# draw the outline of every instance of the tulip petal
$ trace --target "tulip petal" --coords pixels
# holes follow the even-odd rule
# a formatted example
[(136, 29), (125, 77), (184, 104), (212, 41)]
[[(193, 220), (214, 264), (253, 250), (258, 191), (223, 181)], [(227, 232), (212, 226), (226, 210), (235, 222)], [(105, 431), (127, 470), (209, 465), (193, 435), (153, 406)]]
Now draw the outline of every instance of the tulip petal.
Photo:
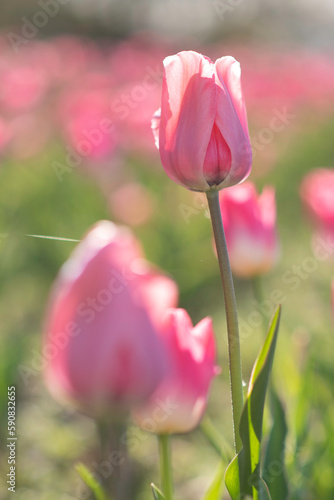
[(150, 311), (150, 315), (151, 319), (155, 325), (160, 325), (163, 317), (165, 313), (168, 309), (177, 307), (178, 301), (178, 288), (175, 282), (169, 277), (148, 268), (145, 273), (138, 275), (138, 290), (139, 288), (141, 302), (148, 311)]
[[(249, 139), (246, 108), (241, 84), (241, 70), (240, 65), (232, 56), (226, 56), (219, 59), (215, 62), (216, 71), (216, 75), (219, 80), (224, 83), (228, 91), (230, 97), (243, 129)], [(217, 78), (216, 81), (218, 83)]]
[(222, 183), (225, 179), (231, 167), (231, 151), (227, 144), (218, 127), (214, 125), (208, 147), (204, 163), (204, 177), (210, 186), (216, 186)]
[(251, 169), (252, 155), (247, 123), (246, 111), (241, 87), (240, 74), (240, 65), (233, 57), (224, 57), (217, 60), (215, 64), (216, 73), (217, 95), (217, 111), (215, 119), (215, 123), (231, 151), (232, 157), (230, 171), (227, 177), (224, 181), (222, 187), (226, 187), (240, 182), (246, 178), (249, 174)]
[(200, 321), (193, 329), (192, 333), (194, 337), (198, 343), (200, 347), (198, 351), (199, 355), (199, 360), (207, 359), (205, 360), (211, 359), (213, 363), (215, 356), (215, 345), (213, 329), (212, 319), (208, 317)]
[(155, 142), (155, 146), (159, 149), (159, 133), (161, 117), (161, 108), (159, 108), (154, 114), (152, 117), (151, 122), (151, 130), (152, 130)]
[[(134, 411), (134, 418), (141, 427), (152, 432), (161, 433), (178, 433), (189, 432), (197, 425), (202, 417), (206, 407), (210, 385), (213, 378), (218, 372), (215, 363), (215, 342), (211, 318), (204, 318), (197, 326), (193, 327), (188, 313), (182, 309), (171, 309), (165, 315), (161, 331), (161, 335), (165, 343), (165, 350), (170, 360), (169, 369), (161, 384), (157, 388), (153, 394), (145, 404)], [(164, 409), (168, 410), (164, 414), (160, 411)]]

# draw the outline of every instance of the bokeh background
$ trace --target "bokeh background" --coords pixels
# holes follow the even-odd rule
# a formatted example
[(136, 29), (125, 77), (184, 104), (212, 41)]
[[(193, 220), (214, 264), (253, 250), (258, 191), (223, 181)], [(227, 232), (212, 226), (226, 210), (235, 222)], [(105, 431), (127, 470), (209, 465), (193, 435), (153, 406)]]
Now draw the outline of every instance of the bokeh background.
[[(312, 248), (312, 229), (303, 210), (299, 195), (300, 183), (307, 172), (317, 167), (334, 167), (334, 4), (330, 0), (297, 2), (254, 0), (137, 0), (5, 0), (1, 7), (0, 64), (0, 347), (1, 471), (0, 498), (9, 498), (6, 485), (7, 455), (3, 440), (6, 434), (7, 386), (16, 385), (18, 397), (18, 463), (17, 500), (82, 500), (90, 497), (73, 466), (80, 460), (93, 470), (98, 457), (93, 421), (55, 403), (44, 387), (40, 369), (31, 372), (32, 363), (38, 366), (43, 318), (47, 294), (59, 268), (75, 247), (76, 242), (27, 236), (40, 235), (78, 240), (95, 221), (105, 218), (131, 226), (143, 244), (148, 259), (172, 275), (181, 289), (180, 306), (188, 310), (194, 323), (211, 314), (218, 334), (219, 360), (223, 373), (215, 380), (208, 411), (219, 432), (231, 442), (231, 426), (224, 312), (217, 263), (211, 247), (211, 232), (205, 199), (174, 184), (164, 173), (150, 131), (150, 117), (159, 106), (163, 57), (181, 50), (194, 49), (214, 59), (228, 53), (240, 61), (254, 155), (251, 178), (261, 190), (267, 183), (276, 187), (281, 256), (277, 267), (261, 281), (264, 297), (277, 288), (283, 297), (283, 317), (274, 368), (274, 382), (284, 404), (288, 426), (286, 458), (291, 500), (334, 499), (333, 325), (331, 315), (330, 284), (334, 274), (334, 260), (316, 261)], [(173, 448), (177, 496), (186, 499), (200, 498), (210, 482), (219, 457), (199, 429), (190, 435), (175, 438)], [(240, 313), (244, 378), (246, 382), (271, 315), (260, 310), (254, 327), (249, 317), (257, 303), (252, 282), (236, 279), (236, 294)], [(131, 452), (139, 488), (136, 499), (150, 498), (150, 481), (158, 482), (157, 449), (154, 437), (135, 430), (138, 444)], [(281, 131), (273, 131), (270, 125), (273, 116), (283, 116)], [(265, 433), (271, 426), (269, 414), (265, 423)], [(295, 268), (301, 265), (302, 275)]]

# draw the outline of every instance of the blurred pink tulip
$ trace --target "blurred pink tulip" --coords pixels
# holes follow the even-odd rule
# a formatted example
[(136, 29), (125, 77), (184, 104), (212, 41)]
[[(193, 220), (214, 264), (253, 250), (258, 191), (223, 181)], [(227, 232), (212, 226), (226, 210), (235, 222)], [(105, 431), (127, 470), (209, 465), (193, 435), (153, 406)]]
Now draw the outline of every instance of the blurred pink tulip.
[(170, 42), (167, 45), (166, 40), (159, 37), (157, 33), (151, 32), (143, 33), (138, 33), (127, 39), (123, 39), (120, 43), (111, 46), (110, 61), (107, 62), (111, 67), (113, 72), (117, 73), (117, 80), (121, 85), (130, 83), (143, 83), (147, 88), (151, 88), (154, 83), (158, 86), (161, 82), (162, 76), (162, 67), (161, 60), (168, 55)]
[(131, 226), (135, 226), (143, 224), (149, 220), (152, 217), (154, 208), (153, 205), (153, 200), (149, 190), (148, 190), (138, 183), (132, 182), (133, 183), (124, 184), (116, 190), (111, 193), (109, 200), (109, 204), (113, 214), (120, 222)]
[(46, 74), (40, 67), (30, 67), (22, 61), (16, 64), (0, 65), (0, 103), (3, 108), (10, 112), (19, 113), (23, 111), (29, 110), (37, 106), (47, 91), (48, 81)]
[(213, 188), (219, 189), (239, 183), (250, 174), (252, 155), (245, 106), (241, 87), (239, 63), (233, 58), (228, 56), (220, 58), (214, 63), (202, 55), (192, 51), (186, 51), (164, 59), (164, 77), (163, 82), (160, 121), (156, 112), (154, 116), (153, 131), (158, 142), (162, 165), (169, 177), (177, 183), (192, 190), (207, 191)]
[(310, 172), (305, 176), (300, 189), (301, 198), (303, 202), (308, 214), (315, 225), (320, 234), (329, 234), (334, 235), (334, 169), (326, 168), (319, 168)]
[(161, 330), (161, 337), (165, 346), (165, 352), (169, 356), (170, 368), (163, 380), (146, 404), (134, 410), (133, 417), (137, 424), (145, 430), (159, 434), (181, 433), (188, 432), (198, 425), (206, 409), (209, 389), (212, 379), (220, 371), (215, 365), (215, 342), (211, 319), (206, 317), (194, 328), (186, 311), (182, 309), (172, 309), (165, 314)]
[(124, 150), (136, 152), (152, 157), (157, 153), (153, 143), (151, 127), (152, 109), (155, 109), (159, 104), (161, 93), (160, 89), (161, 85), (156, 82), (150, 83), (149, 87), (140, 81), (136, 86), (133, 81), (120, 89), (117, 97), (113, 102), (115, 121), (118, 119), (117, 125), (122, 135), (122, 145)]
[(177, 287), (170, 278), (150, 269), (142, 258), (141, 249), (133, 236), (127, 229), (116, 226), (110, 222), (101, 221), (90, 230), (62, 268), (56, 281), (50, 299), (47, 313), (42, 354), (46, 364), (45, 375), (47, 386), (56, 399), (68, 401), (82, 411), (93, 416), (99, 416), (117, 409), (128, 409), (148, 398), (160, 383), (168, 366), (163, 344), (157, 333), (157, 325), (161, 323), (160, 317), (169, 307), (175, 307), (178, 297)]
[(110, 108), (110, 94), (102, 89), (86, 90), (75, 89), (77, 90), (67, 93), (60, 107), (60, 112), (65, 139), (78, 155), (86, 160), (103, 161), (110, 158), (113, 154), (118, 142), (116, 137), (115, 126)]
[(272, 268), (278, 259), (279, 249), (276, 227), (276, 215), (275, 192), (273, 188), (269, 187), (264, 188), (262, 194), (258, 196), (254, 185), (250, 182), (246, 182), (241, 185), (220, 192), (220, 205), (225, 231), (232, 271), (238, 276), (245, 278), (249, 278), (266, 273)]

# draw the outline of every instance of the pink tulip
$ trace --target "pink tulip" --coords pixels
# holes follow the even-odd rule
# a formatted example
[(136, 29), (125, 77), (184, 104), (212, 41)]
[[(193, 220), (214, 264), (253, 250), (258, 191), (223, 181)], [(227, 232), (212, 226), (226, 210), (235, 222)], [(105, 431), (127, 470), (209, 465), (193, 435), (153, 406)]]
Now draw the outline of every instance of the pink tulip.
[(45, 74), (41, 68), (34, 68), (26, 64), (22, 61), (21, 63), (9, 63), (0, 65), (0, 103), (2, 107), (8, 111), (15, 113), (20, 113), (34, 108), (40, 103), (46, 92), (49, 83)]
[(56, 281), (49, 302), (42, 353), (46, 363), (45, 378), (50, 391), (57, 399), (69, 401), (85, 413), (96, 416), (118, 409), (128, 409), (149, 397), (162, 379), (168, 366), (163, 344), (157, 333), (161, 320), (158, 316), (171, 307), (175, 307), (177, 300), (177, 287), (170, 278), (150, 269), (142, 259), (141, 249), (133, 236), (127, 229), (118, 227), (110, 222), (103, 221), (96, 224), (88, 233), (62, 268)]
[(263, 190), (262, 194), (258, 196), (254, 185), (250, 182), (246, 182), (241, 185), (220, 192), (220, 205), (232, 271), (237, 275), (244, 278), (250, 278), (268, 272), (276, 263), (279, 253), (278, 239), (276, 232), (276, 214), (275, 193), (273, 188), (267, 187)]
[(329, 234), (334, 235), (334, 169), (327, 168), (319, 168), (312, 171), (306, 175), (302, 183), (300, 192), (303, 203), (309, 215), (321, 234)]
[[(151, 125), (152, 109), (159, 105), (160, 97), (160, 86), (156, 81), (147, 89), (141, 82), (137, 85), (132, 81), (120, 89), (118, 96), (112, 102), (114, 107), (115, 121), (118, 119), (117, 125), (122, 137), (122, 145), (125, 150), (144, 154), (149, 158), (156, 154), (156, 151), (152, 139)], [(121, 101), (126, 99), (129, 99), (128, 104)]]
[(165, 346), (165, 351), (169, 358), (170, 368), (162, 381), (147, 403), (133, 412), (134, 419), (139, 426), (148, 431), (160, 434), (189, 432), (197, 426), (206, 408), (210, 383), (219, 370), (215, 365), (215, 344), (214, 335), (210, 318), (205, 318), (194, 328), (186, 311), (182, 309), (172, 309), (166, 313), (161, 329), (161, 337)]
[(65, 138), (71, 148), (81, 157), (94, 163), (103, 162), (110, 159), (113, 155), (117, 146), (118, 140), (109, 103), (110, 97), (108, 93), (102, 89), (87, 90), (85, 89), (75, 89), (75, 91), (69, 92), (65, 95), (60, 106), (60, 114), (62, 123), (62, 127)]
[(213, 63), (207, 58), (193, 51), (186, 51), (165, 58), (160, 120), (158, 115), (154, 115), (153, 131), (157, 142), (158, 138), (161, 161), (168, 176), (177, 183), (191, 190), (207, 191), (213, 188), (219, 189), (239, 183), (249, 175), (252, 157), (245, 106), (240, 81), (240, 64), (230, 56), (223, 57)]
[(150, 191), (145, 188), (140, 184), (135, 182), (124, 184), (112, 192), (109, 199), (109, 205), (114, 216), (116, 217), (118, 221), (131, 226), (137, 226), (145, 223), (152, 217), (154, 210), (154, 206), (152, 197)]

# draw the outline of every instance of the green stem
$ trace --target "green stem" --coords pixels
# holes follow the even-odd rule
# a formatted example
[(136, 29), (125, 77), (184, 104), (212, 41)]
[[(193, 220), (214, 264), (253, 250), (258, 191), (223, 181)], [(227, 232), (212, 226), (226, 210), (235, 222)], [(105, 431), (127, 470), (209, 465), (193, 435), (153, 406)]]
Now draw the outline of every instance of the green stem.
[(104, 475), (102, 480), (103, 486), (111, 498), (126, 498), (130, 495), (128, 490), (132, 487), (133, 478), (129, 470), (129, 462), (126, 445), (121, 442), (121, 438), (126, 432), (126, 425), (123, 421), (115, 419), (112, 423), (109, 419), (101, 419), (97, 421), (97, 428), (100, 444), (100, 458), (99, 463), (110, 462), (111, 453), (116, 452), (122, 457), (122, 463), (119, 468), (117, 475), (111, 474)]
[(162, 434), (158, 436), (159, 441), (160, 461), (161, 476), (162, 490), (165, 496), (166, 500), (173, 500), (173, 484), (171, 462), (170, 437), (166, 434)]
[(110, 448), (111, 434), (111, 425), (109, 424), (105, 421), (101, 419), (96, 421), (98, 437), (99, 438), (100, 452), (100, 459), (101, 461), (106, 460), (109, 453)]
[(240, 347), (237, 311), (236, 301), (232, 276), (223, 226), (220, 209), (218, 191), (216, 190), (209, 190), (207, 195), (216, 247), (224, 295), (227, 323), (228, 343), (229, 365), (230, 380), (232, 407), (234, 442), (235, 450), (237, 453), (241, 450), (242, 444), (239, 433), (239, 426), (241, 414), (243, 406), (243, 396), (242, 377)]

